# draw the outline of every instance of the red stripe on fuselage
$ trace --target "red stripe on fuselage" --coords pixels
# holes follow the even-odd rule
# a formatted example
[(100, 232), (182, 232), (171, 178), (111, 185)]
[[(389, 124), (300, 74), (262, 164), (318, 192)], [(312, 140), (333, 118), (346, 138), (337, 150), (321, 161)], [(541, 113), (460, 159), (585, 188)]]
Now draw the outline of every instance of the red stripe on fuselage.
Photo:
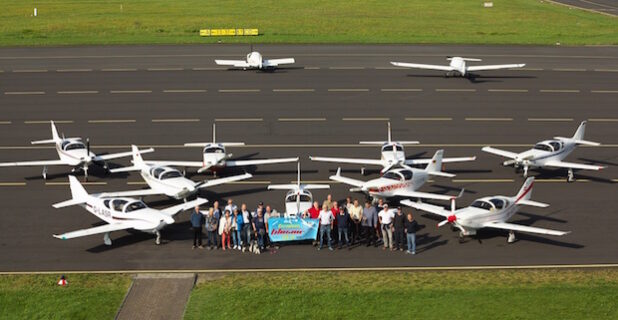
[(523, 194), (516, 199), (515, 203), (519, 202), (519, 200), (520, 200), (524, 197), (530, 192), (533, 186), (534, 182), (532, 182), (529, 187), (525, 190)]

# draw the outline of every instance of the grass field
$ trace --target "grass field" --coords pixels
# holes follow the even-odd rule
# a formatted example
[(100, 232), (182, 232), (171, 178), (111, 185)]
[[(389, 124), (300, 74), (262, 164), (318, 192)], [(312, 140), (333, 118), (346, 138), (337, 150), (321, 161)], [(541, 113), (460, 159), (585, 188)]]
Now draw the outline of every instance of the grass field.
[(131, 283), (130, 275), (94, 275), (76, 274), (67, 276), (69, 287), (60, 287), (55, 284), (59, 277), (52, 275), (30, 275), (0, 276), (0, 319), (113, 319), (117, 312)]
[[(594, 44), (618, 44), (618, 18), (572, 9), (538, 0), (494, 0), (494, 8), (483, 8), (481, 0), (454, 0), (438, 1), (416, 0), (352, 0), (348, 1), (308, 0), (199, 1), (141, 0), (112, 1), (76, 0), (3, 1), (0, 16), (0, 46), (28, 46), (94, 44), (158, 44), (228, 42), (279, 43), (438, 43), (501, 44), (554, 44), (558, 42), (567, 45)], [(261, 35), (257, 37), (230, 37), (202, 38), (197, 34), (201, 28), (259, 28)], [(33, 9), (36, 5), (39, 15), (33, 18)]]
[(184, 319), (429, 319), (618, 319), (618, 269), (589, 271), (565, 270), (550, 270), (438, 272), (324, 273), (234, 274), (214, 277), (198, 284), (193, 292), (186, 310)]

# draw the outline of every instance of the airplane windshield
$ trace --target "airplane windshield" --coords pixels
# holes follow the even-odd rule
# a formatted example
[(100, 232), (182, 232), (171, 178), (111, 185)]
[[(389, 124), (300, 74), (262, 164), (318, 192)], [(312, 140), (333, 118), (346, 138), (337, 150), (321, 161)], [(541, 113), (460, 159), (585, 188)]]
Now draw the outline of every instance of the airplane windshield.
[(400, 176), (396, 173), (392, 172), (388, 172), (383, 175), (383, 178), (395, 180), (401, 180), (401, 176)]
[(65, 146), (64, 149), (66, 151), (70, 150), (85, 149), (85, 145), (79, 142), (74, 142), (76, 143), (70, 143)]
[(551, 147), (549, 145), (543, 144), (536, 144), (534, 147), (535, 150), (540, 150), (544, 151), (551, 152), (553, 151)]
[(151, 172), (152, 176), (156, 178), (157, 177), (166, 169), (158, 167), (156, 168), (154, 168)]
[[(300, 202), (311, 202), (312, 200), (313, 199), (309, 196), (304, 194), (301, 194), (300, 197)], [(295, 194), (288, 196), (287, 201), (288, 202), (296, 202), (297, 200), (297, 195)]]
[(398, 145), (392, 146), (394, 145), (387, 145), (382, 148), (382, 151), (392, 152), (393, 151), (403, 151), (403, 147)]
[(413, 176), (413, 172), (409, 170), (402, 170), (401, 173), (403, 176), (405, 180), (411, 180)]
[(182, 177), (182, 175), (180, 172), (176, 171), (169, 171), (164, 173), (160, 176), (160, 180), (170, 179), (173, 178)]
[(224, 150), (221, 148), (216, 147), (212, 147), (210, 148), (206, 148), (204, 151), (204, 153), (224, 153)]
[(146, 208), (146, 206), (143, 202), (139, 201), (135, 201), (137, 202), (133, 202), (126, 206), (125, 212), (129, 212), (138, 210)]
[(122, 211), (125, 204), (129, 202), (127, 200), (117, 199), (112, 202), (112, 208), (113, 210), (121, 212)]
[(498, 209), (502, 209), (504, 206), (504, 201), (500, 199), (490, 199), (490, 202), (494, 204), (494, 206)]
[(552, 141), (551, 143), (550, 141), (550, 144), (554, 150), (555, 151), (557, 151), (561, 149), (561, 143), (560, 143), (556, 141)]
[(489, 210), (493, 208), (491, 204), (485, 201), (476, 200), (478, 201), (474, 201), (471, 205), (471, 207), (474, 207), (486, 210)]

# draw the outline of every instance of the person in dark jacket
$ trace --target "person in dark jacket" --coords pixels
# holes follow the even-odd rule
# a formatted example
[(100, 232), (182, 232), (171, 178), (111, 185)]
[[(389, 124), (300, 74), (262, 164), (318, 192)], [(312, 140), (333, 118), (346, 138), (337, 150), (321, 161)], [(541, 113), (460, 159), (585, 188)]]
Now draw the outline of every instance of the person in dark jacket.
[(378, 215), (375, 207), (370, 205), (372, 204), (368, 201), (366, 201), (362, 219), (361, 224), (364, 230), (366, 238), (366, 246), (368, 247), (373, 244), (376, 246), (378, 245), (376, 239), (377, 231)]
[(397, 211), (395, 215), (393, 223), (394, 229), (394, 242), (395, 250), (403, 251), (406, 242), (405, 229), (404, 223), (405, 225), (406, 216), (404, 215), (401, 207), (398, 207)]
[(201, 214), (199, 206), (196, 206), (190, 217), (191, 224), (193, 233), (193, 249), (199, 246), (200, 249), (203, 249), (202, 240), (202, 228), (205, 222), (204, 216)]
[(336, 218), (336, 222), (338, 229), (338, 249), (341, 249), (343, 244), (342, 239), (342, 234), (345, 239), (345, 243), (348, 248), (350, 247), (350, 242), (348, 236), (348, 226), (350, 222), (350, 216), (346, 207), (342, 207), (339, 211)]
[(408, 249), (406, 253), (414, 255), (415, 253), (416, 245), (415, 241), (416, 237), (416, 232), (418, 228), (418, 223), (414, 219), (412, 213), (408, 213), (407, 218), (404, 225), (406, 234), (407, 236), (407, 243)]

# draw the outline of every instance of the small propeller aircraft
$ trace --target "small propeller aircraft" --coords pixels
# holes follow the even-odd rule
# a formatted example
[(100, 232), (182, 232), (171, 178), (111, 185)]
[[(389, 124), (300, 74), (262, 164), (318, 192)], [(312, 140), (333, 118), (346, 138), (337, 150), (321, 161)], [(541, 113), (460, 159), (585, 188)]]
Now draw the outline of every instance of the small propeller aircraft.
[(384, 173), (380, 178), (364, 181), (354, 179), (341, 176), (341, 169), (340, 167), (335, 175), (330, 176), (330, 179), (336, 181), (351, 185), (355, 187), (350, 189), (351, 192), (363, 192), (371, 196), (380, 198), (401, 197), (421, 198), (441, 200), (451, 200), (453, 196), (421, 192), (417, 191), (428, 179), (430, 175), (445, 177), (454, 177), (455, 175), (443, 172), (441, 172), (443, 150), (438, 150), (424, 170), (413, 168), (403, 164), (401, 168), (391, 169)]
[[(90, 151), (90, 146), (89, 139), (86, 139), (86, 144), (83, 143), (81, 138), (70, 138), (60, 137), (53, 121), (51, 123), (52, 139), (33, 141), (30, 143), (34, 145), (43, 144), (55, 144), (56, 150), (60, 159), (58, 160), (29, 161), (0, 163), (0, 167), (25, 166), (43, 166), (43, 178), (47, 179), (47, 166), (62, 165), (73, 167), (72, 172), (79, 170), (83, 170), (86, 181), (88, 176), (88, 170), (90, 165), (103, 163), (103, 167), (107, 170), (107, 165), (104, 161), (131, 156), (131, 152), (126, 152), (100, 155), (96, 155)], [(153, 149), (147, 149), (139, 152), (144, 153), (153, 152)]]
[(482, 61), (481, 59), (457, 57), (447, 57), (447, 59), (451, 63), (447, 66), (422, 64), (398, 62), (391, 62), (392, 65), (400, 67), (433, 70), (446, 71), (445, 77), (455, 76), (468, 77), (472, 76), (470, 72), (492, 70), (504, 69), (521, 68), (525, 66), (525, 64), (511, 64), (495, 65), (473, 66), (467, 66), (466, 62), (478, 62)]
[(547, 167), (564, 168), (568, 169), (567, 181), (572, 183), (575, 179), (573, 169), (594, 170), (600, 170), (604, 168), (603, 166), (598, 166), (567, 162), (561, 161), (565, 158), (579, 145), (599, 146), (600, 143), (583, 140), (586, 126), (586, 121), (582, 121), (573, 137), (569, 138), (563, 137), (556, 137), (552, 140), (547, 140), (539, 142), (531, 149), (520, 153), (516, 153), (495, 148), (488, 146), (482, 148), (483, 151), (511, 159), (503, 162), (504, 167), (512, 165), (518, 170), (523, 167), (523, 176), (527, 177), (529, 168), (538, 168)]
[(197, 167), (199, 173), (210, 170), (214, 173), (218, 170), (227, 167), (231, 167), (248, 166), (266, 164), (272, 164), (292, 162), (297, 162), (299, 157), (291, 158), (263, 159), (247, 160), (229, 160), (233, 154), (226, 154), (226, 147), (235, 146), (243, 146), (244, 142), (216, 142), (216, 124), (213, 123), (213, 141), (210, 143), (203, 142), (197, 143), (185, 143), (184, 145), (188, 147), (203, 147), (203, 161), (145, 161), (145, 164), (163, 166), (192, 167)]
[[(310, 156), (311, 161), (330, 162), (383, 166), (381, 173), (384, 173), (397, 165), (409, 165), (407, 166), (429, 164), (432, 159), (406, 159), (404, 149), (404, 145), (412, 145), (419, 144), (419, 141), (392, 141), (391, 126), (390, 122), (387, 122), (388, 129), (387, 136), (387, 141), (360, 141), (359, 144), (366, 145), (381, 145), (381, 159), (335, 158), (337, 157), (316, 157)], [(473, 161), (477, 158), (474, 156), (472, 157), (442, 158), (442, 163), (449, 163), (469, 161)], [(361, 167), (361, 174), (365, 175), (365, 168)]]
[(164, 209), (160, 210), (149, 208), (142, 201), (130, 198), (118, 197), (107, 198), (102, 196), (102, 194), (88, 194), (76, 177), (71, 175), (69, 178), (70, 187), (72, 195), (72, 199), (54, 204), (53, 208), (62, 208), (75, 205), (79, 205), (99, 218), (108, 223), (104, 225), (80, 230), (53, 236), (62, 240), (104, 233), (104, 243), (111, 246), (110, 232), (129, 229), (133, 229), (157, 235), (156, 236), (155, 244), (160, 244), (161, 235), (160, 230), (166, 226), (175, 223), (173, 216), (182, 211), (187, 210), (207, 202), (207, 200), (200, 198)]
[(295, 58), (271, 59), (264, 59), (262, 55), (258, 51), (253, 51), (253, 47), (251, 45), (251, 52), (246, 56), (246, 60), (215, 60), (216, 65), (221, 65), (230, 66), (238, 68), (243, 68), (243, 70), (249, 69), (275, 69), (280, 65), (287, 64), (291, 64), (295, 63)]
[(111, 173), (135, 171), (140, 171), (141, 175), (150, 188), (138, 190), (104, 193), (103, 197), (121, 197), (142, 196), (163, 194), (176, 199), (186, 199), (191, 196), (197, 194), (199, 189), (205, 188), (236, 181), (247, 179), (252, 177), (250, 173), (200, 182), (195, 182), (187, 178), (177, 169), (165, 166), (148, 165), (143, 159), (140, 152), (136, 146), (132, 144), (133, 162), (133, 166), (121, 168), (111, 169)]
[(451, 199), (451, 210), (446, 210), (439, 206), (407, 200), (404, 200), (399, 203), (407, 206), (442, 216), (447, 218), (438, 224), (438, 228), (449, 223), (460, 230), (460, 242), (463, 241), (464, 236), (470, 236), (475, 235), (478, 229), (485, 228), (494, 228), (508, 230), (510, 235), (507, 240), (510, 244), (516, 240), (514, 231), (560, 236), (570, 233), (570, 231), (560, 231), (527, 226), (505, 222), (515, 214), (521, 205), (526, 205), (545, 208), (550, 205), (530, 200), (534, 177), (530, 177), (524, 183), (518, 194), (512, 197), (500, 196), (493, 196), (481, 198), (474, 201), (470, 206), (456, 210), (455, 198)]
[(311, 208), (313, 201), (313, 196), (309, 190), (314, 189), (328, 189), (331, 187), (326, 184), (301, 184), (301, 178), (300, 161), (297, 166), (297, 184), (274, 184), (268, 186), (268, 190), (288, 190), (285, 199), (285, 206), (286, 210), (285, 215), (287, 217), (299, 217), (302, 213)]

